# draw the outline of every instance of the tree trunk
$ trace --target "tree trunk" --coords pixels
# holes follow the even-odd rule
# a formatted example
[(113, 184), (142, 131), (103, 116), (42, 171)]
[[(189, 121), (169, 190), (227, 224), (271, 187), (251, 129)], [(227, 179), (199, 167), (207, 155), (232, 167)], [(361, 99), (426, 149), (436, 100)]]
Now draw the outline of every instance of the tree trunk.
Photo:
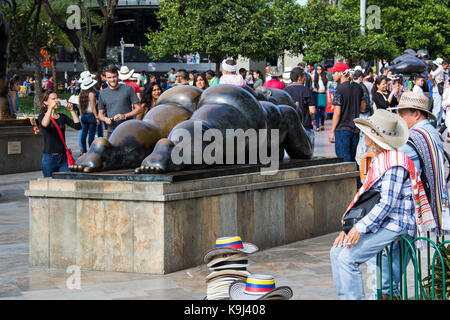
[(57, 57), (55, 56), (51, 56), (50, 59), (51, 60), (52, 74), (54, 85), (54, 91), (57, 92), (58, 86), (57, 76), (56, 67)]
[(33, 61), (34, 68), (35, 86), (34, 106), (33, 111), (34, 114), (38, 114), (39, 112), (41, 102), (42, 94), (42, 71), (39, 60), (35, 61)]

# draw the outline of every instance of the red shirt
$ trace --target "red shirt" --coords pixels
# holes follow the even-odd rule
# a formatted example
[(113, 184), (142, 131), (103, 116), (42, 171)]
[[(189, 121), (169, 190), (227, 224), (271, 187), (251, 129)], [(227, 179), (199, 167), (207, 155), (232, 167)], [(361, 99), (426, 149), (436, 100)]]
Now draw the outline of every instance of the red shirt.
[(130, 80), (126, 80), (123, 82), (127, 85), (132, 87), (136, 93), (140, 93), (140, 90), (138, 85), (134, 82)]
[(277, 79), (271, 79), (263, 84), (263, 86), (271, 88), (282, 89), (286, 88), (285, 87), (285, 83)]

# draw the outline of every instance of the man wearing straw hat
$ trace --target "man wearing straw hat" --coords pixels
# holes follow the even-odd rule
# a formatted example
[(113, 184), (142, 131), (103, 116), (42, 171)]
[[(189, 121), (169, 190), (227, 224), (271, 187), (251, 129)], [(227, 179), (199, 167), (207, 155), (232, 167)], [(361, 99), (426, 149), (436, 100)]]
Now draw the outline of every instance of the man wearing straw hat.
[[(412, 160), (398, 149), (408, 141), (408, 128), (406, 122), (397, 115), (385, 110), (379, 109), (368, 119), (358, 118), (354, 120), (355, 124), (366, 136), (365, 144), (375, 155), (367, 177), (343, 216), (342, 221), (346, 220), (347, 215), (358, 201), (368, 191), (378, 192), (380, 198), (374, 206), (367, 208), (368, 213), (349, 226), (350, 230), (341, 232), (334, 242), (330, 255), (334, 282), (340, 299), (365, 299), (364, 284), (359, 266), (373, 258), (382, 250), (402, 235), (412, 238), (416, 236), (421, 237), (435, 227), (430, 207), (417, 171)], [(424, 248), (423, 242), (417, 241), (418, 248)]]
[[(397, 110), (398, 114), (407, 124), (409, 131), (409, 141), (398, 150), (405, 153), (414, 163), (417, 170), (420, 175), (436, 225), (435, 233), (439, 236), (445, 231), (450, 231), (450, 224), (449, 201), (445, 177), (444, 162), (444, 149), (437, 130), (433, 126), (430, 122), (429, 118), (436, 120), (435, 115), (428, 110), (429, 98), (422, 94), (413, 92), (407, 92), (402, 95), (398, 106), (388, 110)], [(398, 290), (401, 279), (400, 270), (400, 251), (399, 244), (395, 243), (392, 248), (393, 288), (394, 296), (399, 296), (400, 292)], [(390, 292), (389, 275), (389, 263), (387, 255), (383, 254), (382, 259), (382, 288), (383, 298), (387, 298)], [(369, 269), (375, 276), (376, 261), (375, 257), (368, 262)], [(376, 290), (372, 293), (375, 299)]]

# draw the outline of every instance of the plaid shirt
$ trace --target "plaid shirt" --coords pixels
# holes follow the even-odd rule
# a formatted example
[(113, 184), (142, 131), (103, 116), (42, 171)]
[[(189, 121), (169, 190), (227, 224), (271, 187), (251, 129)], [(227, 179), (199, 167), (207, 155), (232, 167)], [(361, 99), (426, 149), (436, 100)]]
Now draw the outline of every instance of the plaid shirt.
[(380, 202), (363, 218), (355, 224), (355, 228), (361, 233), (366, 233), (370, 232), (374, 233), (378, 231), (380, 227), (387, 229), (394, 232), (400, 232), (406, 229), (408, 234), (414, 238), (416, 231), (415, 208), (413, 197), (411, 183), (408, 171), (402, 167), (398, 166), (388, 169), (382, 177), (370, 188), (380, 192), (381, 196)]

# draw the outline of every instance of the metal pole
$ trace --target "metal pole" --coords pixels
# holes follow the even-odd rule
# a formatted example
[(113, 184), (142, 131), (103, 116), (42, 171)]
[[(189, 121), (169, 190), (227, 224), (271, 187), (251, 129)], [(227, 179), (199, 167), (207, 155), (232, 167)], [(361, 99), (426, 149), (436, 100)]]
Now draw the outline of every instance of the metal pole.
[(121, 48), (121, 66), (124, 66), (124, 45), (125, 43), (122, 37), (120, 42)]
[(365, 33), (366, 17), (366, 0), (360, 0), (360, 28), (361, 32), (364, 36)]

